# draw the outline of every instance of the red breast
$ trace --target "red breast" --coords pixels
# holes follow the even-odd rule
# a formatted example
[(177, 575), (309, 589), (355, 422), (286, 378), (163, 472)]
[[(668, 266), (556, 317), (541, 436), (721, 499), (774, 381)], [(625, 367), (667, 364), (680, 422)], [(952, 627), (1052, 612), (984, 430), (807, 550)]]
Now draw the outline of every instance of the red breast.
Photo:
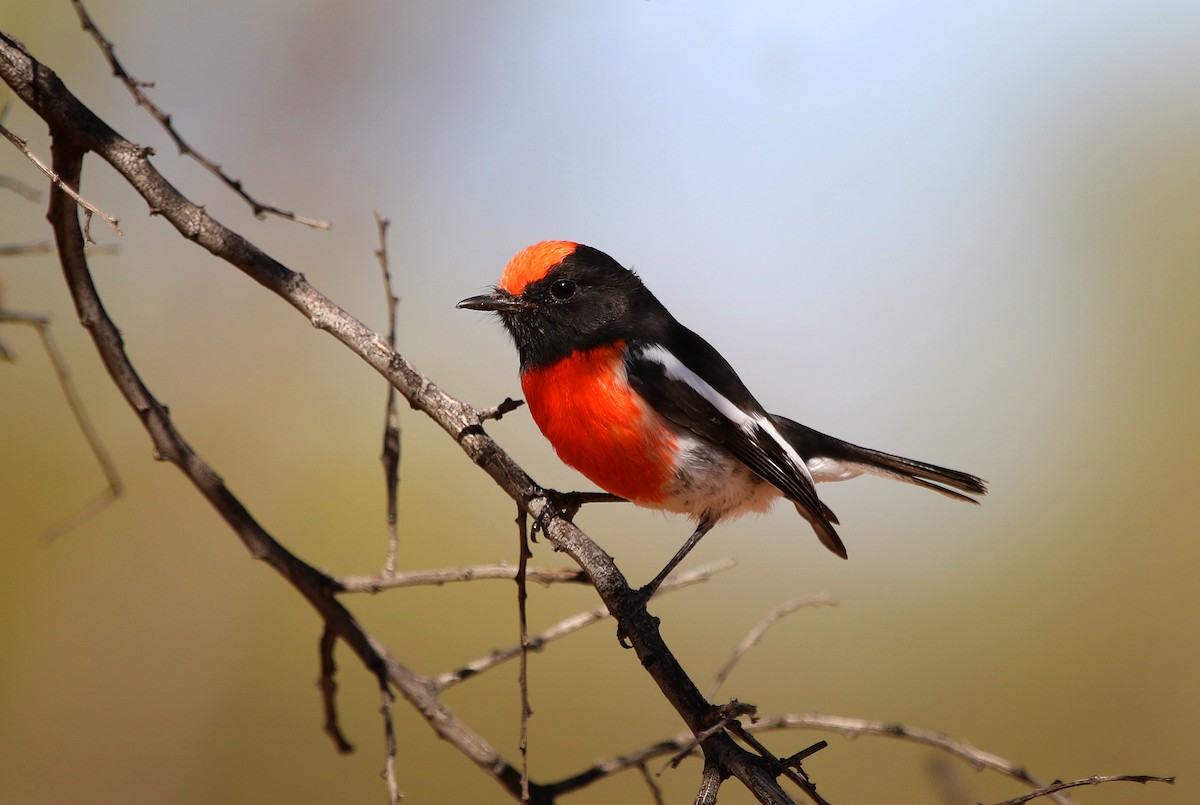
[(623, 359), (623, 342), (574, 353), (551, 365), (526, 370), (521, 377), (523, 391), (532, 416), (561, 459), (608, 492), (650, 507), (663, 501), (675, 472), (677, 438), (628, 386)]

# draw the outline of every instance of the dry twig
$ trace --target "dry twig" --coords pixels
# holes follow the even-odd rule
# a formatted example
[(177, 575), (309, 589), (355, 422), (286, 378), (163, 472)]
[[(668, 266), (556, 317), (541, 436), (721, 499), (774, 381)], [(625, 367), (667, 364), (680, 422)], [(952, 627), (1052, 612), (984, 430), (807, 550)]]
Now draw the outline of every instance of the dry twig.
[(318, 685), (321, 691), (323, 708), (325, 716), (324, 731), (334, 742), (339, 752), (343, 754), (353, 752), (354, 748), (341, 730), (336, 701), (337, 684), (336, 679), (337, 669), (334, 654), (337, 635), (326, 623), (319, 642), (320, 675)]
[[(399, 415), (394, 385), (388, 384), (385, 411), (385, 424), (381, 460), (384, 469), (386, 496), (386, 519), (388, 535), (388, 545), (382, 578), (390, 578), (396, 574), (398, 549), (397, 504), (401, 447)], [(374, 215), (377, 227), (379, 247), (374, 251), (381, 271), (387, 303), (387, 318), (388, 322), (387, 341), (390, 348), (396, 349), (396, 335), (397, 313), (399, 300), (394, 290), (387, 249), (387, 232), (391, 222), (375, 210)]]
[[(10, 190), (26, 200), (33, 202), (41, 202), (43, 197), (42, 192), (38, 189), (31, 186), (14, 177), (6, 175), (0, 175), (0, 188)], [(0, 113), (0, 121), (5, 116)], [(5, 110), (7, 112), (7, 104)]]
[[(490, 579), (514, 580), (519, 568), (507, 562), (500, 562), (495, 564), (463, 567), (399, 572), (389, 576), (351, 576), (338, 578), (339, 592), (361, 592), (376, 593), (389, 589), (434, 585)], [(587, 577), (582, 570), (569, 568), (526, 568), (526, 580), (548, 585), (555, 583), (587, 583)]]
[(756, 645), (768, 628), (783, 617), (803, 607), (824, 606), (833, 606), (837, 602), (825, 592), (815, 595), (795, 598), (785, 602), (772, 610), (750, 630), (746, 636), (734, 649), (730, 658), (717, 672), (707, 694), (710, 699), (715, 697), (719, 689), (737, 664), (748, 651)]
[(0, 124), (0, 133), (14, 145), (31, 162), (50, 179), (52, 183), (73, 198), (75, 202), (86, 210), (84, 233), (87, 243), (94, 243), (90, 233), (90, 219), (92, 214), (98, 215), (119, 235), (123, 235), (118, 219), (109, 215), (79, 195), (74, 189), (63, 183), (59, 175), (43, 162), (28, 148), (27, 141), (17, 136)]
[[(43, 539), (48, 542), (52, 541), (103, 511), (123, 494), (123, 484), (115, 464), (95, 427), (88, 416), (82, 400), (75, 386), (68, 366), (51, 333), (49, 318), (43, 315), (0, 309), (0, 323), (9, 323), (30, 326), (36, 330), (68, 406), (105, 478), (106, 486), (98, 495), (79, 509), (43, 532)], [(11, 353), (0, 344), (0, 356), (12, 360)]]
[[(50, 254), (56, 251), (54, 244), (48, 240), (39, 242), (23, 244), (8, 244), (0, 245), (0, 257), (42, 254)], [(86, 250), (87, 254), (93, 256), (118, 254), (119, 248), (114, 244), (98, 244), (92, 243), (87, 245)]]
[[(611, 617), (608, 608), (601, 606), (568, 617), (528, 639), (528, 650), (539, 651), (549, 643)], [(512, 659), (520, 653), (520, 645), (496, 650), (467, 664), (456, 670), (446, 672), (434, 678), (433, 683), (439, 690), (454, 685)], [(655, 597), (705, 581), (717, 573), (732, 568), (737, 563), (732, 559), (727, 558), (702, 565), (690, 571), (673, 575), (666, 580), (656, 592)]]
[(143, 107), (165, 130), (176, 146), (180, 154), (191, 158), (216, 177), (250, 206), (256, 218), (261, 219), (270, 214), (314, 228), (328, 230), (333, 226), (329, 222), (306, 218), (284, 209), (258, 201), (245, 190), (241, 181), (226, 174), (221, 166), (197, 151), (184, 140), (172, 123), (171, 115), (164, 112), (150, 100), (143, 90), (154, 86), (154, 82), (140, 81), (129, 74), (115, 55), (115, 45), (101, 33), (84, 6), (81, 0), (71, 0), (84, 30), (88, 32), (97, 43), (109, 64), (113, 74), (124, 84), (139, 106)]
[(527, 604), (526, 571), (528, 560), (532, 555), (529, 543), (528, 521), (526, 513), (518, 503), (516, 519), (519, 540), (518, 549), (519, 563), (516, 578), (518, 618), (519, 624), (519, 662), (518, 683), (520, 691), (519, 745), (521, 759), (521, 777), (522, 799), (529, 800), (528, 754), (528, 719), (532, 715), (528, 689), (528, 656), (530, 645), (527, 620)]
[(1020, 805), (1041, 797), (1050, 796), (1071, 788), (1117, 782), (1130, 782), (1144, 784), (1156, 782), (1174, 785), (1175, 777), (1164, 777), (1145, 775), (1098, 775), (1090, 777), (1067, 782), (1059, 781), (1023, 795), (1005, 801), (996, 805)]

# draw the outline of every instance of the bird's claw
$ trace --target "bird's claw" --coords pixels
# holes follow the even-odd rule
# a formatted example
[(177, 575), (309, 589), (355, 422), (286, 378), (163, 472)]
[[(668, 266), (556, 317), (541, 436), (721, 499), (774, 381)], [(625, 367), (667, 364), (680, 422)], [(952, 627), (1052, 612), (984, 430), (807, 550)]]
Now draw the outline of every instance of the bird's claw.
[(550, 519), (557, 516), (571, 523), (584, 504), (598, 502), (624, 502), (625, 499), (605, 492), (584, 492), (578, 491), (566, 492), (550, 489), (542, 489), (540, 495), (549, 502), (541, 511), (535, 519), (531, 533), (535, 536), (538, 531), (544, 533)]

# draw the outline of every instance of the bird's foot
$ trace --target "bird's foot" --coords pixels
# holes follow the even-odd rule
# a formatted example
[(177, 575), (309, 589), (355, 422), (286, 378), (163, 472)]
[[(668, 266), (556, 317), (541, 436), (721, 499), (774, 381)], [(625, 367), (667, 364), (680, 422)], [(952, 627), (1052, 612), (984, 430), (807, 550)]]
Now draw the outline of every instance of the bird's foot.
[(535, 537), (538, 531), (544, 533), (551, 517), (558, 516), (571, 523), (584, 504), (599, 502), (627, 502), (624, 498), (604, 492), (562, 492), (551, 489), (543, 489), (540, 494), (548, 500), (549, 505), (545, 506), (536, 518), (531, 533)]

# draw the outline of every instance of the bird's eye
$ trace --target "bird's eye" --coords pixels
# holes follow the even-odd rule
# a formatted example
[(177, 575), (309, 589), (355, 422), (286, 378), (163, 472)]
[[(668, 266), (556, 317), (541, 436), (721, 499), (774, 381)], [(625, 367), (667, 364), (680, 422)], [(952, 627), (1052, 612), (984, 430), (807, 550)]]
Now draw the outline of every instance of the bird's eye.
[(550, 293), (556, 299), (561, 301), (569, 299), (575, 294), (577, 286), (574, 281), (563, 279), (552, 282), (550, 289)]

